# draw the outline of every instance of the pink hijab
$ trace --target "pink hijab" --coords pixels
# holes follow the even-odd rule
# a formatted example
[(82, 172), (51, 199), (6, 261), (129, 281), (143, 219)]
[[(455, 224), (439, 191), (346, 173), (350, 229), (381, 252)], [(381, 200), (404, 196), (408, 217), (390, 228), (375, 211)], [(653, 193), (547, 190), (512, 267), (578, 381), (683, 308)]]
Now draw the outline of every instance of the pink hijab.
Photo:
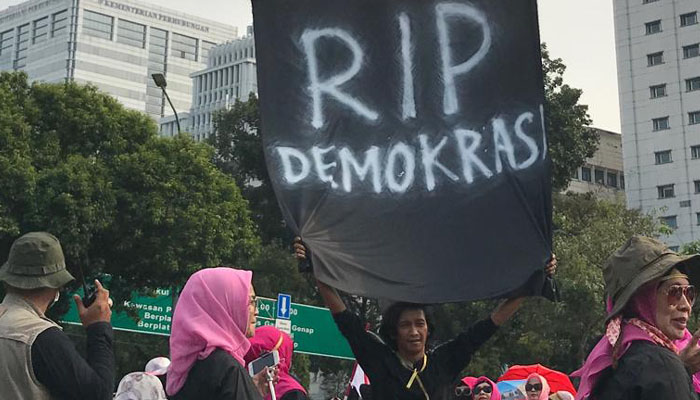
[[(575, 400), (588, 398), (595, 387), (598, 379), (604, 370), (612, 366), (613, 348), (605, 334), (589, 355), (582, 368), (570, 375), (581, 379)], [(654, 280), (641, 287), (632, 298), (626, 308), (629, 313), (656, 327), (656, 309), (658, 280)], [(620, 357), (627, 351), (635, 340), (654, 342), (646, 332), (634, 325), (628, 324), (623, 328), (620, 350)], [(683, 338), (673, 342), (680, 349), (686, 347), (690, 342), (692, 335), (686, 328)], [(700, 392), (700, 371), (693, 376), (693, 384), (696, 392)], [(608, 298), (607, 307), (608, 313), (612, 308), (612, 301)]]
[(474, 386), (470, 385), (473, 392), (474, 388), (480, 384), (485, 382), (490, 384), (492, 389), (491, 398), (491, 400), (501, 400), (501, 395), (496, 383), (491, 380), (487, 377), (485, 376), (481, 376), (474, 381), (473, 385)]
[(244, 366), (244, 357), (250, 347), (246, 334), (249, 317), (249, 296), (253, 272), (222, 267), (205, 269), (198, 271), (190, 277), (181, 293), (175, 309), (170, 339), (171, 364), (168, 371), (167, 384), (167, 393), (171, 396), (175, 395), (183, 386), (190, 370), (196, 361), (205, 359), (217, 348), (224, 350)]
[[(251, 347), (245, 357), (246, 364), (257, 358), (265, 352), (269, 352), (276, 348), (279, 352), (280, 362), (278, 366), (278, 373), (279, 381), (275, 386), (276, 398), (281, 399), (283, 395), (291, 391), (296, 390), (307, 393), (301, 384), (289, 374), (292, 362), (294, 343), (289, 335), (272, 326), (262, 326), (256, 329), (254, 337), (250, 339)], [(270, 394), (266, 394), (265, 400), (271, 400)]]
[[(533, 373), (528, 376), (526, 383), (532, 378), (537, 378), (540, 382), (542, 385), (542, 390), (539, 396), (539, 400), (548, 400), (550, 393), (550, 388), (548, 383), (546, 379), (542, 376), (536, 373)], [(527, 397), (527, 392), (526, 395)]]

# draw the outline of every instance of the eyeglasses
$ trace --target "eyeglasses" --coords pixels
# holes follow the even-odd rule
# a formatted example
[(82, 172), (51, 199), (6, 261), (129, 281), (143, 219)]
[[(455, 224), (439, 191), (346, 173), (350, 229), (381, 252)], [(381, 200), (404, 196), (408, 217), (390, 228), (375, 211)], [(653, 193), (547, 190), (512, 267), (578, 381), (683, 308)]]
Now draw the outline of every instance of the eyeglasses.
[(483, 392), (484, 393), (488, 394), (492, 392), (492, 387), (490, 386), (478, 386), (473, 390), (474, 395), (478, 395)]
[(543, 387), (542, 383), (530, 384), (529, 383), (525, 385), (525, 390), (529, 392), (532, 391), (541, 391)]
[(667, 298), (669, 304), (676, 304), (680, 302), (684, 295), (690, 306), (693, 306), (696, 298), (697, 293), (696, 288), (692, 285), (670, 285), (666, 290)]
[(470, 387), (468, 386), (459, 386), (455, 387), (455, 396), (459, 398), (465, 397), (466, 398), (472, 396), (472, 391)]
[(251, 296), (249, 300), (249, 307), (257, 307), (257, 296)]

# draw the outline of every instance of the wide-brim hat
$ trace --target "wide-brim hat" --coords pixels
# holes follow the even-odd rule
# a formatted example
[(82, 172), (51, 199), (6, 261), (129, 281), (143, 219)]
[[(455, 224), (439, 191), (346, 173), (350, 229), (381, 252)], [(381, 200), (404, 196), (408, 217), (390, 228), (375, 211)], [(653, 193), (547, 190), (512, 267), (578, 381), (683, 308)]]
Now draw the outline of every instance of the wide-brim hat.
[(12, 244), (8, 259), (0, 268), (0, 280), (13, 287), (21, 289), (54, 288), (60, 288), (75, 279), (67, 270), (63, 252), (59, 240), (48, 232), (31, 232), (20, 237)]
[(639, 235), (635, 235), (609, 257), (603, 268), (603, 272), (606, 288), (606, 295), (612, 299), (613, 307), (608, 315), (609, 319), (620, 313), (638, 290), (647, 283), (662, 277), (675, 267), (680, 269), (687, 274), (692, 285), (700, 286), (700, 255), (680, 255), (670, 249), (664, 243), (659, 240)]

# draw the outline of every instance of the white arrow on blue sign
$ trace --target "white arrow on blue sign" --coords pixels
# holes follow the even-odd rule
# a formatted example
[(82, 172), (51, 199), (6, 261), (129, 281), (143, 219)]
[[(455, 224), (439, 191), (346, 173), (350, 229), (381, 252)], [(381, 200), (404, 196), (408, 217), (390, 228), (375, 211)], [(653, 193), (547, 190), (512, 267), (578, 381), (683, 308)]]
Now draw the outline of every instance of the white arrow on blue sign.
[(277, 300), (277, 313), (276, 315), (277, 319), (285, 319), (290, 320), (291, 295), (279, 293)]

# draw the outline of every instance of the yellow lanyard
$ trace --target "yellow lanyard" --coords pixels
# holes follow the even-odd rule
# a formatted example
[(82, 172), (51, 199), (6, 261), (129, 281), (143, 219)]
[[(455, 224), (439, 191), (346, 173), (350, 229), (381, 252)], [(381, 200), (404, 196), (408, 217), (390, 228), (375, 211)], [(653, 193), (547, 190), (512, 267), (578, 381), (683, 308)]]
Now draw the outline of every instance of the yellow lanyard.
[(283, 341), (284, 337), (282, 334), (281, 334), (276, 344), (272, 350), (270, 351), (274, 351), (279, 349)]
[(424, 354), (423, 363), (421, 369), (414, 368), (413, 372), (406, 386), (406, 389), (410, 389), (415, 381), (417, 381), (426, 399), (427, 400), (431, 400), (418, 373), (423, 372), (427, 366), (427, 356), (428, 355)]

